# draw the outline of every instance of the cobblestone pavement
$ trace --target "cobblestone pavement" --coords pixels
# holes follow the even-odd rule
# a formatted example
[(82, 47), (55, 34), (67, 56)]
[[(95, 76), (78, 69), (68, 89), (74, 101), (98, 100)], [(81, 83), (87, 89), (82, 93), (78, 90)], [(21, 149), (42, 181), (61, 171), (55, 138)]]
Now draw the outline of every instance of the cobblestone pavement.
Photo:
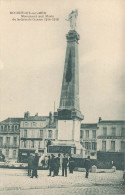
[[(68, 177), (56, 176), (58, 177), (48, 177), (48, 171), (41, 171), (43, 170), (38, 171), (39, 178), (29, 178), (27, 175), (27, 171), (25, 170), (2, 169), (0, 169), (0, 194), (3, 195), (9, 195), (13, 194), (14, 195), (19, 194), (24, 195), (28, 194), (29, 195), (36, 194), (34, 195), (42, 194), (49, 195), (47, 194), (55, 195), (59, 195), (70, 194), (74, 195), (76, 194), (80, 195), (85, 194), (89, 195), (104, 194), (125, 194), (125, 188), (122, 184), (123, 178), (122, 180), (123, 172), (121, 171), (117, 171), (113, 173), (90, 173), (89, 177), (87, 180), (85, 177), (85, 173), (83, 172), (74, 172), (74, 174), (68, 174)], [(61, 170), (60, 173), (61, 175)]]

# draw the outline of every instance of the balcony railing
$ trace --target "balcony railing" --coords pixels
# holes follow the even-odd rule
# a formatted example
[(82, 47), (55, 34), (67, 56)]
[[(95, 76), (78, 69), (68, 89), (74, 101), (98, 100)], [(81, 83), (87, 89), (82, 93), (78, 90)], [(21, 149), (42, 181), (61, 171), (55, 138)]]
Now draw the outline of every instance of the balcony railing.
[(40, 138), (30, 138), (22, 137), (21, 140), (38, 140), (42, 141), (44, 139), (39, 137)]
[(92, 139), (92, 141), (97, 140), (97, 136), (96, 138), (91, 137), (87, 138), (83, 137), (85, 138), (80, 138), (80, 141), (87, 141), (87, 140), (91, 141)]
[(115, 136), (109, 135), (105, 136), (102, 135), (97, 137), (99, 139), (125, 139), (125, 137), (121, 136)]
[(20, 134), (20, 131), (18, 130), (2, 130), (4, 131), (0, 131), (0, 134)]
[(4, 145), (0, 145), (0, 148), (19, 148), (19, 145), (15, 144), (2, 144)]
[(17, 144), (2, 144), (1, 146), (0, 144), (0, 148), (18, 148), (20, 146)]

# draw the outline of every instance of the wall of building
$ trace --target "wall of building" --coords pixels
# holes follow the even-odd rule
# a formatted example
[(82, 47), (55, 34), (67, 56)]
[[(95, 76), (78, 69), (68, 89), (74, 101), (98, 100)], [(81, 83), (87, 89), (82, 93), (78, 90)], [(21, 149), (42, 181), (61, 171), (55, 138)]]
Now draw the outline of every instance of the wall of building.
[[(123, 152), (122, 149), (123, 151), (122, 147), (122, 143), (125, 142), (125, 136), (123, 136), (123, 134), (125, 135), (123, 132), (123, 129), (125, 129), (125, 125), (121, 124), (109, 123), (111, 124), (106, 124), (102, 122), (102, 124), (97, 123), (99, 128), (97, 138), (98, 138), (97, 141), (97, 151), (114, 152)], [(107, 132), (105, 135), (105, 130), (104, 130), (105, 128)], [(106, 144), (106, 147), (103, 146)]]
[[(87, 128), (81, 128), (80, 133), (80, 141), (85, 151), (84, 159), (85, 158), (87, 158), (87, 156), (90, 156), (91, 159), (96, 159), (97, 157), (97, 128), (93, 128), (89, 127)], [(94, 134), (93, 132), (94, 130)]]
[(35, 120), (35, 116), (32, 121), (29, 121), (25, 119), (25, 121), (21, 121), (20, 130), (20, 150), (23, 149), (30, 150), (28, 149), (36, 150), (40, 150), (45, 151), (46, 149), (47, 144), (47, 140), (51, 140), (55, 139), (56, 135), (56, 128), (50, 128), (46, 126), (49, 125), (49, 120), (47, 119), (43, 121), (39, 121)]
[[(34, 116), (30, 121), (30, 116), (26, 119), (22, 119), (18, 122), (16, 122), (12, 119), (5, 120), (4, 122), (0, 122), (0, 149), (5, 156), (6, 160), (18, 160), (18, 155), (19, 151), (22, 151), (22, 154), (25, 150), (29, 151), (33, 151), (38, 150), (42, 152), (47, 152), (47, 145), (49, 140), (51, 144), (54, 140), (57, 140), (58, 136), (58, 123), (59, 122), (55, 121), (55, 125), (51, 125), (53, 124), (48, 117), (44, 117), (39, 120), (39, 116)], [(83, 147), (84, 151), (84, 159), (89, 155), (91, 159), (97, 159), (97, 152), (108, 153), (119, 153), (119, 154), (124, 152), (125, 144), (125, 122), (121, 121), (110, 121), (106, 122), (102, 120), (96, 124), (82, 124), (80, 132), (80, 141)], [(78, 135), (73, 134), (74, 138), (78, 140)], [(79, 124), (74, 125), (76, 129), (79, 129)], [(103, 145), (105, 141), (106, 147), (104, 151)], [(104, 134), (104, 129), (106, 129), (107, 134)], [(62, 135), (64, 133), (63, 128), (61, 131)], [(16, 139), (16, 143), (14, 143), (14, 138), (18, 138)], [(73, 123), (72, 125), (72, 129), (73, 131)], [(60, 130), (62, 127), (60, 124)], [(113, 155), (113, 160), (115, 157)], [(67, 133), (68, 129), (67, 130), (65, 133)], [(73, 137), (70, 138), (73, 139)]]
[(19, 142), (19, 131), (20, 125), (17, 123), (4, 122), (0, 123), (0, 150), (5, 157), (5, 160), (10, 161), (10, 160), (14, 160), (17, 161), (18, 159)]

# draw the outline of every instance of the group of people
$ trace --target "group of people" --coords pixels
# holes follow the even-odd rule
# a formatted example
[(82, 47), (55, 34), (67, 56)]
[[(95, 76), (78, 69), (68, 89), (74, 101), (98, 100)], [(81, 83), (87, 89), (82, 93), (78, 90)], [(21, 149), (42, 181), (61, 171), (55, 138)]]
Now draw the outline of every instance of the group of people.
[(55, 157), (52, 153), (51, 156), (47, 157), (49, 158), (48, 161), (49, 175), (47, 176), (51, 176), (51, 173), (53, 177), (56, 176), (58, 176), (59, 172), (60, 164), (60, 155), (59, 153), (57, 157)]
[(57, 176), (58, 176), (59, 172), (59, 170), (62, 166), (62, 176), (68, 177), (67, 176), (67, 168), (69, 165), (69, 172), (72, 173), (73, 173), (73, 171), (75, 167), (75, 163), (72, 157), (70, 156), (69, 160), (68, 158), (65, 153), (64, 155), (63, 153), (62, 162), (60, 160), (60, 155), (59, 153), (57, 157), (55, 157), (52, 153), (51, 156), (49, 156), (48, 166), (49, 170), (49, 175), (47, 176), (51, 176), (52, 173), (52, 177)]
[[(75, 163), (73, 158), (72, 157), (72, 156), (69, 157), (65, 154), (64, 153), (62, 157), (59, 153), (57, 157), (56, 156), (52, 154), (48, 156), (48, 160), (47, 162), (49, 171), (49, 175), (47, 176), (53, 176), (51, 177), (57, 176), (59, 175), (59, 171), (61, 167), (62, 169), (62, 176), (68, 177), (67, 176), (67, 167), (69, 167), (69, 173), (72, 173), (73, 175), (73, 171), (75, 167)], [(30, 178), (36, 177), (37, 179), (38, 175), (37, 172), (39, 163), (42, 163), (43, 165), (43, 158), (39, 158), (37, 151), (34, 156), (34, 154), (31, 154), (28, 159), (28, 176), (32, 177)], [(89, 171), (90, 167), (90, 158), (89, 156), (86, 160), (84, 165), (86, 170), (86, 174), (85, 177), (88, 178)]]
[(71, 155), (69, 159), (66, 154), (63, 154), (62, 160), (60, 162), (60, 155), (59, 153), (57, 157), (55, 157), (52, 153), (51, 156), (49, 156), (48, 166), (49, 170), (49, 175), (47, 176), (51, 176), (52, 173), (52, 177), (57, 176), (58, 176), (59, 172), (59, 169), (62, 168), (62, 176), (68, 177), (67, 176), (67, 167), (69, 167), (69, 173), (73, 173), (73, 171), (75, 167), (75, 163), (72, 157), (71, 158)]

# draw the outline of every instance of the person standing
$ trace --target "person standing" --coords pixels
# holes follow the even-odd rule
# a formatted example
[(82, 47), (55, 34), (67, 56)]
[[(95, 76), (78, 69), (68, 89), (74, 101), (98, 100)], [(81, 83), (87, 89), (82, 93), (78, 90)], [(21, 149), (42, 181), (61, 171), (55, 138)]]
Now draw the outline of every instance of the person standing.
[(47, 165), (47, 166), (50, 172), (50, 156), (48, 156)]
[(57, 176), (59, 174), (60, 162), (60, 154), (58, 154), (57, 161)]
[(67, 169), (68, 159), (65, 155), (65, 153), (62, 160), (62, 175), (63, 177), (65, 173), (65, 177), (67, 177)]
[(54, 175), (54, 155), (52, 153), (50, 158), (49, 156), (48, 163), (49, 171), (49, 175), (47, 176), (51, 176), (52, 171), (53, 173), (53, 177)]
[(72, 157), (70, 157), (69, 160), (69, 172), (72, 173), (73, 173), (74, 167), (75, 162), (74, 161)]
[(59, 175), (58, 174), (58, 164), (57, 160), (58, 162), (57, 157), (54, 156), (53, 165), (53, 173), (52, 177)]
[(31, 178), (33, 178), (35, 175), (36, 179), (38, 176), (37, 172), (39, 160), (39, 157), (37, 152), (35, 152), (35, 155), (33, 163), (33, 169)]
[(41, 157), (40, 155), (39, 162), (39, 166), (42, 166), (43, 169), (45, 166), (45, 155), (44, 153)]
[(90, 157), (89, 155), (85, 161), (84, 168), (85, 166), (86, 172), (85, 178), (88, 178), (90, 167), (91, 166), (90, 163)]
[(58, 154), (58, 156), (54, 158), (54, 176), (58, 176), (60, 164), (60, 154)]
[(5, 162), (5, 157), (3, 153), (2, 156), (2, 161)]
[(33, 168), (34, 158), (32, 154), (30, 154), (30, 156), (28, 158), (28, 176), (31, 176), (31, 172)]

